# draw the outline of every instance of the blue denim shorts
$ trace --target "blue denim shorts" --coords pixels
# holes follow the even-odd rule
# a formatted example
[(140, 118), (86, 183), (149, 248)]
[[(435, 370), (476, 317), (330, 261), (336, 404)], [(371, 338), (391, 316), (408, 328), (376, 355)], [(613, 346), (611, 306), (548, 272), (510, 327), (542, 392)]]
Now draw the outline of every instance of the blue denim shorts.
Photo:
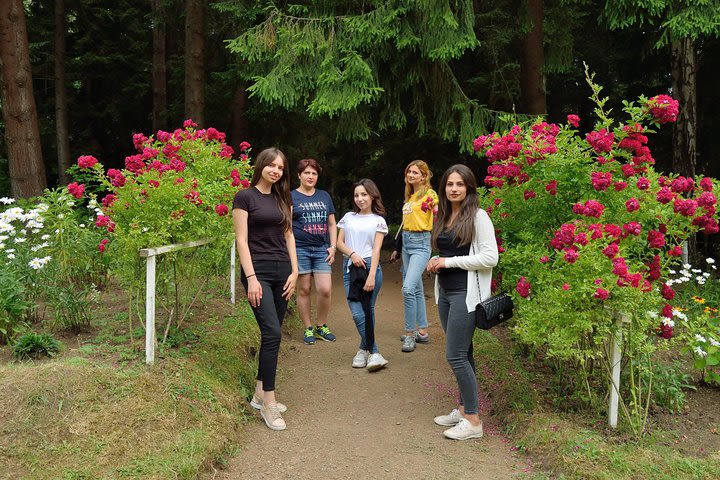
[(300, 275), (314, 273), (331, 273), (331, 266), (325, 260), (328, 255), (327, 249), (328, 245), (322, 246), (307, 246), (297, 247), (296, 250), (298, 262), (298, 270)]

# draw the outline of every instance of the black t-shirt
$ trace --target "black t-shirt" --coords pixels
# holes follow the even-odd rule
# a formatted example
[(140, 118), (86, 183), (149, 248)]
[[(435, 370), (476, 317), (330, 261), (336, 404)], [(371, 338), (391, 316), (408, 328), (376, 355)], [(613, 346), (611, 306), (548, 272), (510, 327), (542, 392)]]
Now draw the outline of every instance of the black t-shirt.
[[(470, 245), (458, 246), (455, 231), (451, 230), (442, 230), (437, 237), (437, 245), (440, 257), (467, 256), (470, 250)], [(459, 290), (467, 289), (467, 271), (459, 268), (444, 268), (439, 270), (438, 277), (440, 286), (446, 291)]]
[(253, 261), (263, 260), (280, 261), (290, 261), (284, 234), (284, 229), (282, 213), (275, 198), (272, 194), (262, 194), (255, 186), (248, 189), (239, 191), (234, 198), (233, 209), (241, 209), (248, 212), (248, 243), (251, 256)]

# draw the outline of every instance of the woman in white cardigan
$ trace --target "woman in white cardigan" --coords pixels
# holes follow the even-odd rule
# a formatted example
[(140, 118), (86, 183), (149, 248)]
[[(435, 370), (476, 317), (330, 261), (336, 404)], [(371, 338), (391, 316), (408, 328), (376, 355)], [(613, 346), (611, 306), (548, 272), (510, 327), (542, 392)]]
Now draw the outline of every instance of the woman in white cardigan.
[(435, 417), (434, 422), (439, 425), (452, 427), (443, 432), (446, 437), (458, 440), (482, 437), (483, 431), (478, 409), (478, 391), (472, 341), (475, 328), (474, 312), (477, 303), (490, 296), (492, 269), (498, 263), (498, 252), (493, 225), (487, 213), (479, 207), (476, 191), (477, 182), (473, 173), (467, 166), (457, 164), (450, 167), (443, 175), (438, 191), (439, 196), (438, 213), (432, 232), (432, 246), (440, 255), (430, 259), (427, 266), (429, 272), (437, 273), (435, 281), (435, 296), (441, 322), (446, 335), (446, 357), (455, 375), (460, 394), (460, 406), (448, 414)]

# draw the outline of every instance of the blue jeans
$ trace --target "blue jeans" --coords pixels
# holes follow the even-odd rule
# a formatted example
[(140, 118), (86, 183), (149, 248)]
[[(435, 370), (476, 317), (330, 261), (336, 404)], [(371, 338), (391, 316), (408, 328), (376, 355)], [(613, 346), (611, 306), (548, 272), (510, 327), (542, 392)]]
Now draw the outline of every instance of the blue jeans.
[(473, 312), (468, 313), (466, 303), (466, 289), (446, 291), (441, 288), (438, 303), (438, 308), (441, 324), (446, 334), (446, 358), (456, 378), (460, 395), (460, 402), (466, 414), (478, 414), (478, 391), (477, 380), (473, 355), (473, 337), (476, 326)]
[(296, 247), (296, 252), (297, 256), (299, 273), (300, 275), (314, 273), (331, 273), (331, 266), (325, 260), (328, 256), (327, 248), (330, 247), (326, 244), (322, 246), (302, 246)]
[(402, 262), (402, 275), (403, 279), (402, 292), (404, 311), (405, 332), (411, 332), (417, 329), (424, 329), (428, 327), (422, 276), (431, 255), (430, 240), (431, 232), (415, 232), (403, 231)]
[[(366, 321), (365, 314), (362, 308), (361, 302), (348, 300), (347, 302), (361, 339), (359, 349), (364, 350), (369, 350), (371, 354), (380, 352), (376, 342), (371, 345), (367, 345), (365, 334), (365, 323)], [(383, 276), (380, 266), (378, 265), (375, 278), (375, 284), (371, 299), (372, 318), (369, 320), (375, 322), (375, 317), (374, 313), (376, 300), (382, 285)], [(344, 286), (346, 298), (349, 292), (349, 284), (348, 259), (344, 257), (343, 266), (343, 274)], [(371, 258), (369, 257), (364, 260), (369, 269), (371, 262)]]

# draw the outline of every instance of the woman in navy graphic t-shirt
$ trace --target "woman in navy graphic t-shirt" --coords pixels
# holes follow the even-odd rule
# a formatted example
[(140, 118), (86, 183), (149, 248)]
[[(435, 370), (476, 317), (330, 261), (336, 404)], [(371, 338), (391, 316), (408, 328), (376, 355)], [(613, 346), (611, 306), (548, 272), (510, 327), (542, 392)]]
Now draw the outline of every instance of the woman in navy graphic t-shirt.
[[(316, 338), (331, 342), (337, 339), (326, 324), (331, 302), (331, 266), (335, 259), (337, 233), (334, 206), (330, 196), (326, 191), (315, 188), (322, 169), (315, 159), (304, 159), (299, 161), (297, 171), (300, 182), (300, 187), (291, 192), (293, 207), (293, 218), (292, 223), (298, 259), (299, 273), (297, 288), (297, 304), (299, 313), (304, 326), (304, 343), (310, 345), (314, 344)], [(317, 317), (314, 327), (311, 317), (311, 283), (314, 283), (317, 296)]]

